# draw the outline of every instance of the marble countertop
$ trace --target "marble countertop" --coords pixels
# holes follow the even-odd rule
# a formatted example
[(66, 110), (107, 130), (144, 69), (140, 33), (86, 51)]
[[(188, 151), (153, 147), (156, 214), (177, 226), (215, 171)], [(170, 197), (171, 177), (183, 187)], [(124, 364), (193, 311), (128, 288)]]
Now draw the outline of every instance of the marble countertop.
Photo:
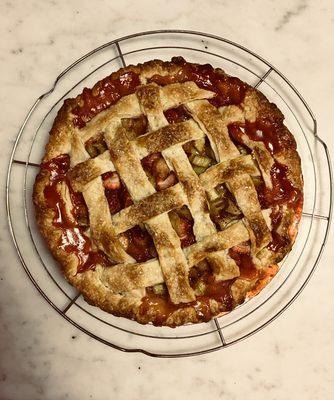
[[(334, 399), (334, 327), (332, 294), (333, 288), (332, 270), (334, 261), (333, 238), (332, 233), (316, 273), (298, 300), (278, 319), (264, 330), (240, 344), (212, 354), (183, 359), (154, 359), (138, 353), (126, 354), (109, 348), (89, 337), (67, 322), (53, 310), (37, 292), (23, 270), (10, 239), (3, 205), (0, 214), (0, 400), (127, 399), (205, 399), (292, 400)], [(1, 132), (0, 140), (2, 152), (0, 174), (1, 183), (4, 189), (9, 156), (19, 127), (33, 101), (49, 88), (53, 79), (71, 62), (101, 44), (118, 37), (139, 31), (170, 28), (195, 30), (217, 34), (249, 47), (269, 60), (287, 75), (308, 101), (317, 116), (320, 132), (334, 154), (332, 121), (334, 98), (334, 7), (331, 0), (262, 1), (258, 0), (238, 2), (213, 0), (157, 1), (144, 0), (137, 2), (126, 0), (120, 2), (101, 0), (95, 2), (42, 0), (3, 0), (0, 4), (0, 63), (2, 72), (0, 76)]]

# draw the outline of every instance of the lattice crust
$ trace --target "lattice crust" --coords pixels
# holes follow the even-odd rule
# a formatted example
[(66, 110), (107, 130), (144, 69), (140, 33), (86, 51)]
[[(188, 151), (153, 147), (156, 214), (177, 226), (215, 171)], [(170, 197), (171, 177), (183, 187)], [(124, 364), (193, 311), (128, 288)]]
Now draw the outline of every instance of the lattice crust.
[[(273, 169), (278, 161), (287, 171), (285, 176), (297, 191), (303, 191), (299, 159), (292, 136), (282, 124), (283, 118), (279, 111), (257, 91), (247, 86), (241, 104), (228, 104), (218, 108), (210, 101), (216, 97), (215, 91), (203, 89), (190, 79), (161, 86), (149, 80), (157, 75), (163, 78), (180, 75), (180, 63), (155, 61), (123, 69), (113, 75), (115, 79), (127, 73), (137, 73), (141, 84), (136, 89), (91, 118), (80, 129), (75, 122), (75, 109), (82, 101), (82, 97), (66, 101), (54, 123), (44, 159), (44, 164), (36, 180), (34, 195), (38, 224), (54, 256), (62, 265), (66, 278), (83, 293), (87, 301), (109, 312), (135, 319), (142, 323), (152, 322), (159, 324), (174, 326), (208, 319), (199, 308), (203, 309), (203, 293), (199, 295), (191, 283), (191, 269), (206, 261), (210, 267), (211, 281), (229, 284), (233, 307), (243, 301), (250, 290), (259, 290), (268, 279), (267, 269), (282, 258), (290, 249), (297, 231), (300, 209), (287, 204), (280, 207), (281, 219), (273, 231), (273, 214), (279, 208), (277, 204), (267, 204), (267, 211), (260, 202), (256, 182), (260, 181), (264, 190), (274, 191)], [(138, 225), (146, 228), (154, 243), (156, 257), (144, 262), (138, 262), (125, 250), (122, 235)], [(143, 168), (142, 159), (155, 153), (160, 153), (177, 180), (173, 185), (158, 192)], [(270, 152), (263, 141), (247, 136), (244, 128), (260, 119), (275, 124), (276, 141), (291, 142), (289, 151)], [(120, 180), (130, 195), (133, 203), (111, 215), (105, 192), (104, 175), (116, 171)], [(218, 201), (220, 196), (216, 188), (223, 186), (228, 191), (236, 217), (220, 231), (210, 215), (211, 201)], [(204, 143), (205, 137), (209, 141), (216, 163), (200, 174), (196, 173), (184, 146), (190, 143)], [(193, 222), (194, 243), (182, 249), (180, 238), (172, 224), (169, 213), (188, 206)], [(99, 255), (85, 271), (78, 270), (79, 255), (68, 247), (74, 232), (80, 237), (80, 248), (87, 247)], [(168, 315), (161, 319), (161, 309), (147, 299), (148, 289), (165, 283), (168, 295)], [(47, 198), (45, 190), (56, 184), (56, 194), (66, 206), (62, 213), (72, 225), (63, 226), (55, 224), (55, 212)], [(82, 194), (88, 211), (89, 223), (85, 228), (78, 228), (73, 211), (76, 206), (72, 191)], [(243, 254), (246, 248), (258, 272), (256, 276), (244, 276), (233, 253)], [(85, 147), (98, 132), (103, 139), (106, 150), (92, 159)], [(145, 118), (147, 122), (145, 133), (136, 137), (132, 134), (130, 124), (122, 123), (126, 119)], [(170, 124), (164, 113), (181, 105), (187, 113), (187, 120)], [(206, 293), (208, 300), (206, 306), (211, 317), (227, 310), (217, 298)], [(70, 170), (63, 172), (52, 170), (53, 160), (68, 154), (70, 158)], [(278, 250), (272, 244), (277, 234), (290, 238), (287, 244)], [(231, 125), (239, 130), (239, 143), (233, 141), (229, 131)], [(229, 79), (222, 71), (216, 70), (219, 76)]]

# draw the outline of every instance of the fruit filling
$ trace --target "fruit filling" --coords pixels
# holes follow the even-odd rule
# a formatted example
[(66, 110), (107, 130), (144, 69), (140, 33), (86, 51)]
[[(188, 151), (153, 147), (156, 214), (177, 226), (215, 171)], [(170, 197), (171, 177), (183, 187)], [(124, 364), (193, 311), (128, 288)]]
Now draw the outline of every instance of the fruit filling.
[(158, 192), (174, 185), (178, 182), (175, 172), (170, 170), (166, 162), (161, 153), (153, 153), (148, 156), (142, 159), (141, 163), (150, 181)]
[(108, 203), (110, 211), (112, 215), (118, 213), (122, 209), (127, 207), (133, 203), (129, 193), (124, 185), (121, 181), (117, 172), (108, 172), (102, 175), (103, 185), (105, 189), (105, 193)]
[(215, 157), (209, 142), (208, 138), (195, 140), (187, 143), (183, 145), (183, 148), (186, 153), (193, 168), (195, 172), (199, 175), (207, 170), (208, 168), (216, 163)]
[(182, 248), (187, 247), (196, 242), (195, 237), (193, 233), (193, 224), (194, 222), (188, 207), (184, 206), (182, 208), (174, 210), (169, 213), (169, 217), (172, 225), (175, 231), (180, 238), (181, 246)]
[(85, 144), (86, 151), (89, 153), (90, 157), (94, 158), (99, 155), (103, 153), (107, 150), (107, 146), (104, 140), (104, 136), (102, 132), (100, 132), (89, 139)]
[(190, 81), (195, 82), (199, 87), (216, 93), (215, 97), (209, 100), (216, 107), (235, 104), (236, 105), (241, 103), (244, 98), (248, 86), (238, 78), (226, 76), (222, 70), (214, 69), (210, 64), (200, 65), (187, 63), (182, 57), (173, 57), (172, 62), (179, 66), (179, 71), (174, 75), (169, 75), (165, 76), (159, 75), (153, 75), (149, 80), (149, 82), (154, 82), (162, 86), (174, 83), (180, 83)]
[(120, 235), (120, 240), (127, 253), (131, 255), (137, 262), (144, 262), (157, 256), (157, 255), (153, 241), (151, 237), (143, 225), (141, 226), (138, 225), (125, 232)]
[(92, 89), (84, 88), (83, 92), (77, 98), (78, 105), (72, 109), (72, 114), (75, 114), (74, 124), (80, 128), (84, 127), (91, 119), (102, 111), (114, 104), (122, 97), (135, 92), (136, 87), (140, 85), (140, 80), (138, 74), (130, 71), (120, 75), (112, 74), (97, 83)]

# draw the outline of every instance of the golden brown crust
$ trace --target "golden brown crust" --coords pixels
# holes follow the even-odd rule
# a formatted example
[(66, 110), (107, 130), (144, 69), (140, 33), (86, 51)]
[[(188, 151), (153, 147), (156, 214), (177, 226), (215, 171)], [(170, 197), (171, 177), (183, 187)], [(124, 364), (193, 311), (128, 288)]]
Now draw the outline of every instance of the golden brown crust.
[(139, 149), (141, 156), (145, 156), (152, 153), (156, 152), (160, 152), (168, 148), (177, 144), (182, 144), (188, 141), (198, 139), (204, 136), (203, 133), (193, 121), (189, 120), (189, 121), (168, 125), (158, 130), (151, 132), (139, 137), (136, 142), (139, 148), (145, 148), (145, 152)]
[(181, 208), (186, 202), (184, 194), (179, 184), (178, 184), (164, 190), (164, 191), (157, 192), (122, 210), (118, 213), (112, 216), (112, 224), (117, 234), (121, 233), (133, 227), (154, 217), (172, 210), (176, 208)]
[(194, 171), (189, 161), (189, 160), (182, 147), (168, 149), (163, 153), (166, 158), (172, 165), (187, 198), (189, 208), (194, 219), (193, 232), (197, 241), (199, 241), (206, 236), (215, 233), (216, 230), (213, 223), (210, 218), (208, 204), (204, 189), (201, 184), (199, 178)]
[[(148, 79), (155, 75), (165, 76), (176, 75), (181, 68), (177, 63), (155, 60), (142, 64), (123, 68), (112, 74), (109, 79), (115, 79), (129, 72), (140, 75), (142, 87), (137, 92), (138, 99), (133, 95), (123, 97), (118, 106), (108, 108), (95, 117), (96, 123), (95, 128), (104, 129), (113, 112), (116, 119), (122, 116), (131, 118), (140, 115), (140, 109), (147, 117), (152, 128), (160, 129), (161, 136), (156, 131), (143, 136), (137, 140), (138, 147), (145, 147), (148, 153), (163, 150), (172, 145), (204, 136), (193, 121), (182, 123), (183, 130), (171, 125), (163, 127), (162, 111), (185, 103), (193, 118), (210, 138), (212, 146), (220, 161), (226, 159), (232, 164), (229, 157), (238, 157), (239, 153), (233, 143), (228, 140), (227, 126), (229, 122), (262, 120), (277, 125), (276, 136), (280, 149), (275, 155), (275, 160), (288, 167), (288, 177), (296, 188), (302, 191), (303, 185), (300, 160), (293, 136), (283, 124), (284, 117), (275, 105), (271, 103), (256, 89), (248, 88), (241, 106), (228, 106), (218, 119), (219, 111), (205, 100), (215, 96), (212, 92), (201, 89), (192, 82), (168, 85), (161, 88), (155, 84), (145, 85)], [(153, 261), (138, 265), (132, 271), (124, 264), (108, 269), (98, 266), (93, 270), (77, 273), (78, 260), (74, 253), (69, 253), (59, 246), (62, 230), (54, 226), (54, 212), (45, 198), (44, 189), (50, 184), (51, 174), (47, 169), (42, 168), (35, 181), (33, 196), (38, 226), (54, 257), (59, 263), (67, 280), (82, 293), (86, 301), (116, 315), (134, 319), (143, 324), (156, 320), (158, 312), (153, 308), (142, 313), (143, 288), (161, 280), (162, 272)], [(258, 214), (256, 218), (234, 224), (229, 229), (234, 233), (224, 232), (215, 233), (208, 222), (208, 233), (216, 235), (213, 241), (208, 239), (187, 248), (184, 253), (190, 266), (209, 255), (218, 275), (224, 278), (238, 275), (234, 264), (221, 253), (233, 245), (251, 239), (259, 224), (259, 233), (267, 236), (261, 243), (253, 239), (259, 248), (268, 242), (267, 227), (263, 225), (264, 218)], [(129, 163), (134, 147), (126, 140), (126, 134), (117, 127), (116, 134), (108, 139), (117, 155), (106, 161), (110, 164), (100, 163), (100, 158), (90, 159), (83, 147), (68, 176), (75, 190), (88, 193), (90, 184), (103, 173), (113, 170), (112, 165), (121, 170), (124, 159), (128, 168), (138, 168), (138, 159), (131, 167)], [(83, 95), (66, 100), (58, 113), (51, 130), (43, 161), (45, 163), (63, 154), (71, 155), (71, 164), (75, 158), (70, 154), (76, 145), (78, 131), (72, 111), (83, 102)], [(291, 238), (287, 245), (275, 253), (265, 248), (256, 255), (265, 269), (285, 256), (291, 248), (296, 233), (301, 210), (294, 212), (290, 209), (285, 209), (279, 229), (282, 236)], [(186, 196), (175, 197), (161, 207), (165, 211), (182, 203), (181, 198), (187, 198), (192, 211), (205, 219), (207, 205), (201, 196), (192, 198), (191, 193), (204, 177), (199, 180), (192, 179), (187, 187), (186, 179), (178, 184), (184, 186)], [(190, 286), (183, 287), (187, 281), (181, 253), (174, 253), (176, 267), (169, 279), (174, 281), (171, 285), (180, 289), (176, 297), (188, 301), (195, 299)], [(100, 227), (96, 244), (120, 262), (127, 262), (118, 246), (118, 258), (114, 246), (115, 233), (111, 234), (110, 226), (104, 229), (105, 216), (101, 216)], [(202, 321), (192, 305), (172, 311), (163, 325), (174, 326)], [(257, 282), (248, 279), (236, 278), (231, 290), (236, 304), (243, 301), (247, 292), (256, 287)], [(175, 237), (168, 236), (164, 230), (159, 230), (161, 221), (159, 216), (157, 221), (150, 224), (157, 248), (173, 248)], [(272, 160), (261, 143), (252, 149), (266, 184), (265, 171), (270, 171)], [(120, 232), (137, 222), (140, 216), (146, 215), (140, 202), (130, 210), (128, 225), (121, 226)], [(94, 124), (88, 124), (82, 130), (82, 140), (87, 141), (94, 133)], [(138, 200), (151, 195), (160, 199), (160, 195), (147, 192), (141, 196), (134, 186), (130, 194), (137, 193)], [(216, 168), (215, 179), (228, 179), (227, 172), (219, 173), (220, 164)], [(242, 172), (253, 176), (258, 170), (254, 164)], [(160, 212), (160, 207), (157, 203), (146, 217), (150, 218)], [(211, 304), (212, 312), (221, 313), (214, 300)], [(102, 83), (98, 82), (92, 89), (92, 93), (100, 91)], [(173, 163), (173, 156), (166, 149), (166, 156)], [(137, 181), (136, 185), (148, 185), (146, 181)], [(174, 160), (176, 171), (178, 162)], [(237, 181), (233, 188), (237, 191)], [(169, 191), (176, 190), (174, 185)], [(127, 114), (129, 108), (134, 111)], [(92, 237), (97, 235), (91, 232)]]
[(113, 171), (114, 167), (112, 163), (108, 160), (102, 160), (98, 157), (93, 159), (89, 159), (78, 164), (68, 172), (68, 179), (70, 180), (72, 188), (76, 191), (84, 192), (86, 185), (94, 179), (109, 171)]
[(46, 146), (45, 153), (43, 158), (43, 162), (46, 162), (57, 156), (61, 154), (68, 154), (70, 151), (70, 146), (71, 134), (74, 129), (73, 123), (71, 115), (71, 111), (74, 107), (77, 101), (73, 99), (67, 99), (62, 106), (58, 112), (50, 132), (49, 140)]
[(235, 177), (236, 175), (241, 174), (239, 175), (247, 174), (253, 176), (259, 176), (260, 174), (258, 169), (254, 163), (250, 154), (244, 156), (240, 156), (236, 158), (225, 161), (213, 166), (200, 175), (201, 185), (207, 190), (208, 190)]
[(246, 174), (238, 175), (228, 181), (228, 185), (236, 199), (236, 201), (242, 212), (245, 217), (246, 222), (246, 226), (249, 230), (250, 238), (254, 254), (256, 254), (264, 247), (269, 244), (272, 239), (272, 237), (269, 229), (262, 214), (261, 208), (258, 199), (256, 190), (253, 182), (250, 176)]
[(230, 139), (228, 133), (226, 124), (222, 119), (218, 110), (206, 100), (195, 101), (186, 106), (195, 119), (207, 134), (209, 138), (217, 159), (222, 162), (223, 161), (230, 158), (239, 156), (239, 153), (236, 147)]

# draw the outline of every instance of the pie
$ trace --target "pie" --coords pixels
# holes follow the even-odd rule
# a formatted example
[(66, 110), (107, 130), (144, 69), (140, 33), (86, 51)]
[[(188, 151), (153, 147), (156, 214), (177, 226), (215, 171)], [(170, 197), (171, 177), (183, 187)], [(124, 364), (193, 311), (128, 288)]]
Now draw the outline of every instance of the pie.
[(64, 276), (84, 297), (87, 302), (115, 315), (135, 320), (143, 324), (149, 323), (174, 327), (188, 323), (204, 322), (230, 311), (261, 291), (277, 272), (277, 264), (291, 249), (297, 233), (303, 202), (303, 183), (300, 160), (293, 135), (283, 123), (284, 117), (275, 104), (269, 102), (262, 93), (235, 77), (228, 76), (222, 69), (187, 62), (182, 57), (175, 57), (167, 62), (155, 60), (123, 68), (100, 81), (91, 89), (85, 88), (81, 94), (64, 102), (53, 124), (43, 160), (35, 182), (33, 196), (38, 226), (52, 254), (61, 266)]

